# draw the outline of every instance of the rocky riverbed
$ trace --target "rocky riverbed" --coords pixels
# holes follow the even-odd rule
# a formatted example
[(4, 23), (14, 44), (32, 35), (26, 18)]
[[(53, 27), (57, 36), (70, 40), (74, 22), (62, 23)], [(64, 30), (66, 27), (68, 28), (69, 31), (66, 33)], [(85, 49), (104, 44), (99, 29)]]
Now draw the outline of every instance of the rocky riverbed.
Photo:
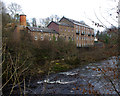
[(48, 76), (47, 76), (41, 80), (41, 79), (36, 82), (32, 83), (29, 88), (26, 88), (26, 93), (33, 94), (116, 94), (117, 96), (117, 91), (116, 93), (115, 88), (119, 93), (120, 91), (120, 86), (119, 88), (120, 80), (119, 75), (118, 73), (120, 72), (119, 70), (120, 68), (119, 57), (114, 56), (114, 57), (109, 58), (108, 60), (104, 60), (100, 62), (96, 63), (91, 63), (87, 65), (89, 66), (85, 66), (82, 68), (77, 68), (70, 71), (57, 73), (58, 74), (52, 74)]

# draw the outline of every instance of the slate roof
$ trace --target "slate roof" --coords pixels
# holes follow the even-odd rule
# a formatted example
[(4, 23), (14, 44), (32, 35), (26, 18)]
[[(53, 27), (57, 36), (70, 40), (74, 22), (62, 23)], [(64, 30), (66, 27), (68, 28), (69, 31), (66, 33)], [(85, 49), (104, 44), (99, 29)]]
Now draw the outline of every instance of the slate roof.
[(57, 24), (58, 25), (66, 26), (71, 27), (75, 27), (73, 26), (63, 22), (58, 22), (52, 21), (47, 25), (49, 26), (52, 22)]
[(27, 30), (28, 29), (32, 32), (43, 32), (50, 33), (54, 33), (58, 34), (58, 32), (52, 29), (47, 28), (43, 28), (33, 27), (27, 26)]
[(67, 24), (63, 22), (57, 22), (57, 24), (70, 27), (74, 27), (74, 26)]
[(64, 18), (71, 22), (71, 23), (82, 26), (93, 29), (94, 28), (92, 28), (86, 24), (82, 22), (77, 21), (72, 19), (67, 18), (63, 16), (60, 21)]

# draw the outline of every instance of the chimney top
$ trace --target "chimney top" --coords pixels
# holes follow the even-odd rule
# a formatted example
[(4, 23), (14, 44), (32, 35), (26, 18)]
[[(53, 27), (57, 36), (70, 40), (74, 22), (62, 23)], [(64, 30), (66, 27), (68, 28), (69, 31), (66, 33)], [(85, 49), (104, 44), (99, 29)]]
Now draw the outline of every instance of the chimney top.
[(27, 16), (24, 14), (20, 14), (20, 16)]
[(26, 23), (26, 15), (22, 14), (20, 16), (20, 25), (24, 26), (28, 25)]

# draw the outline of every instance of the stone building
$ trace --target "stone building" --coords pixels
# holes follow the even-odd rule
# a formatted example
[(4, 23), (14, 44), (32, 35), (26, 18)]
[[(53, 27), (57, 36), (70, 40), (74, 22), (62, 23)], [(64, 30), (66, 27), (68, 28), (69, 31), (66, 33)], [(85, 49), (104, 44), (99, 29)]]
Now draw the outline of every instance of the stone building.
[(67, 39), (67, 41), (71, 39), (73, 41), (75, 41), (77, 47), (85, 47), (89, 46), (94, 45), (94, 29), (90, 27), (83, 22), (79, 22), (72, 19), (66, 18), (67, 17), (62, 17), (60, 21), (59, 22), (55, 22), (53, 21), (49, 23), (47, 27), (51, 29), (53, 29), (57, 31), (59, 33), (60, 37), (61, 37), (61, 36), (65, 38), (66, 41)]
[(65, 38), (63, 39), (66, 41), (70, 41), (70, 40), (74, 42), (75, 43), (77, 47), (87, 47), (93, 45), (94, 45), (94, 29), (90, 27), (83, 22), (79, 22), (65, 17), (62, 17), (60, 21), (58, 22), (51, 21), (48, 25), (47, 28), (40, 28), (34, 27), (30, 27), (26, 25), (26, 15), (20, 15), (20, 29), (27, 29), (28, 33), (30, 33), (34, 40), (42, 40), (46, 39), (48, 40), (52, 40), (53, 38), (54, 37), (56, 41), (57, 41), (59, 37)]
[(26, 21), (26, 15), (20, 15), (20, 25), (17, 26), (16, 29), (19, 34), (19, 31), (17, 30), (27, 30), (27, 31), (31, 36), (33, 39), (34, 40), (43, 40), (47, 39), (48, 40), (52, 40), (53, 38), (54, 37), (56, 41), (58, 40), (58, 36), (59, 36), (58, 32), (52, 29), (47, 28), (43, 28), (33, 27), (27, 26)]
[(66, 41), (69, 41), (71, 38), (72, 42), (74, 37), (73, 38), (74, 34), (73, 30), (74, 32), (74, 27), (71, 25), (67, 24), (63, 22), (55, 22), (53, 21), (49, 23), (47, 27), (50, 29), (54, 29), (55, 30), (59, 33), (59, 37), (63, 37)]
[(30, 33), (34, 40), (43, 40), (47, 39), (48, 40), (52, 40), (53, 38), (54, 37), (57, 42), (58, 38), (58, 34), (59, 35), (57, 31), (47, 28), (43, 28), (31, 27), (26, 27), (26, 28), (28, 32), (29, 33)]

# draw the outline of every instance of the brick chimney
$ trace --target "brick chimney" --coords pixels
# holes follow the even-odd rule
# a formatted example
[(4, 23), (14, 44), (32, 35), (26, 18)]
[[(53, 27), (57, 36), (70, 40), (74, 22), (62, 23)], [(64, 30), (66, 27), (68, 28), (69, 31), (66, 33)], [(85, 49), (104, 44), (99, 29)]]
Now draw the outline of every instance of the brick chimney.
[(24, 15), (20, 15), (20, 25), (24, 26), (28, 25), (26, 23), (26, 15), (22, 14)]

